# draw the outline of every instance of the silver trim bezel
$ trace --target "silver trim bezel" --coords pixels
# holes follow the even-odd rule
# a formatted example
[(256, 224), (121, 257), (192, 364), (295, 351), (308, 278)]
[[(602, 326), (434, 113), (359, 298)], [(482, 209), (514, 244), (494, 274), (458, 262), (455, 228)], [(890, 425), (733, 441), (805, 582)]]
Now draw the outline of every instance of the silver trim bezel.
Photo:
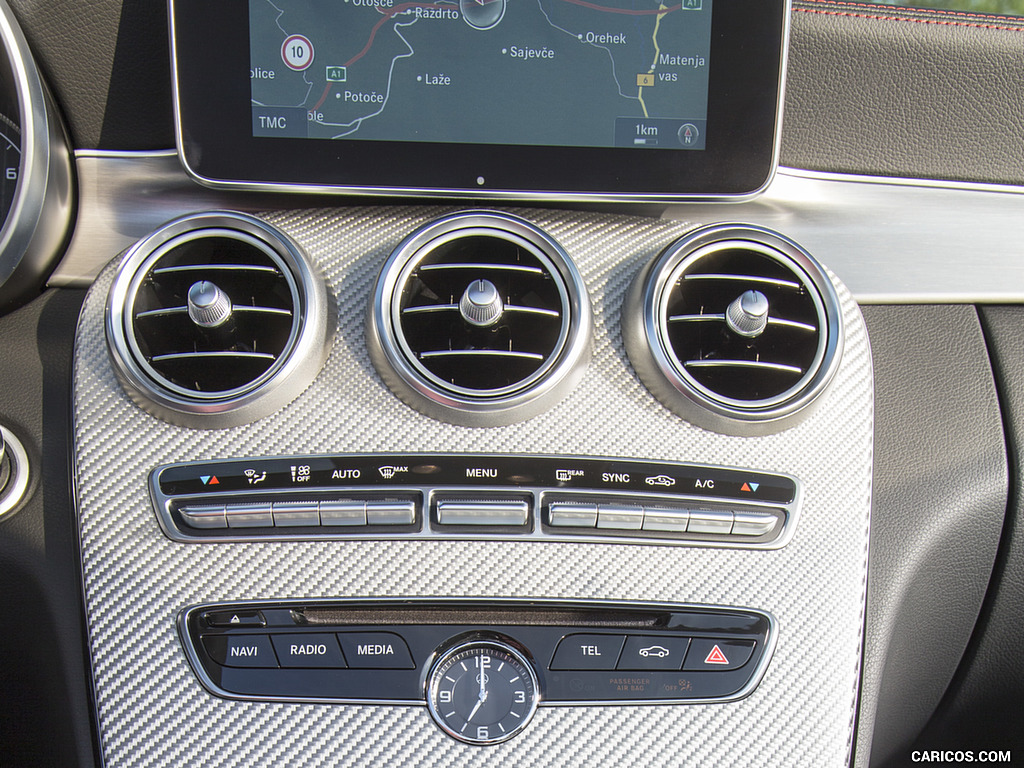
[[(810, 412), (805, 410), (820, 397), (834, 377), (842, 357), (844, 331), (838, 296), (831, 280), (817, 261), (794, 241), (774, 231), (753, 225), (725, 223), (700, 227), (677, 240), (641, 270), (628, 291), (623, 307), (622, 322), (625, 345), (631, 362), (642, 380), (655, 397), (676, 414), (702, 427), (727, 434), (764, 435), (793, 426)], [(818, 345), (811, 367), (793, 387), (775, 397), (754, 401), (734, 400), (708, 389), (691, 376), (672, 352), (667, 329), (667, 299), (679, 276), (692, 264), (711, 253), (728, 248), (743, 248), (760, 253), (786, 266), (808, 290), (816, 309), (820, 328)]]
[[(547, 701), (538, 686), (538, 706), (563, 707), (601, 707), (716, 704), (739, 701), (751, 695), (763, 679), (777, 646), (779, 625), (774, 615), (766, 610), (739, 606), (611, 600), (566, 599), (556, 598), (496, 598), (490, 599), (455, 597), (369, 598), (262, 600), (254, 599), (193, 604), (180, 610), (175, 620), (178, 637), (188, 662), (203, 688), (212, 695), (229, 700), (285, 703), (344, 704), (387, 706), (426, 706), (425, 699), (397, 700), (310, 698), (275, 696), (248, 696), (229, 692), (218, 686), (209, 678), (191, 641), (188, 631), (188, 620), (196, 612), (217, 610), (229, 607), (259, 606), (284, 609), (325, 605), (358, 606), (362, 605), (393, 606), (422, 602), (465, 605), (484, 602), (489, 606), (509, 607), (547, 605), (597, 610), (613, 608), (680, 611), (741, 612), (755, 614), (765, 619), (769, 626), (761, 658), (746, 685), (731, 696), (706, 699), (664, 699), (617, 701)], [(431, 657), (423, 667), (429, 669), (433, 662)]]
[(11, 206), (4, 221), (0, 222), (0, 303), (22, 301), (35, 294), (43, 284), (70, 229), (73, 204), (73, 170), (69, 143), (52, 101), (33, 60), (30, 49), (6, 0), (0, 0), (0, 55), (8, 55), (19, 107), (20, 147), (19, 176)]
[(562, 203), (584, 202), (671, 203), (706, 201), (740, 202), (754, 199), (769, 187), (778, 169), (781, 149), (782, 118), (785, 96), (792, 11), (792, 0), (784, 0), (779, 70), (778, 97), (776, 102), (772, 152), (766, 177), (761, 185), (748, 193), (728, 194), (700, 194), (618, 193), (603, 191), (546, 191), (427, 187), (350, 186), (342, 185), (232, 181), (211, 178), (202, 175), (188, 164), (184, 150), (185, 143), (181, 115), (177, 41), (174, 6), (176, 0), (168, 0), (169, 25), (172, 71), (171, 78), (176, 147), (183, 168), (193, 180), (211, 189), (298, 193), (324, 193), (396, 197), (447, 198), (478, 201), (514, 201), (521, 202), (542, 201)]
[[(105, 327), (108, 349), (116, 373), (125, 390), (140, 407), (174, 424), (197, 428), (226, 428), (254, 421), (287, 404), (306, 388), (319, 371), (329, 350), (328, 320), (332, 313), (324, 281), (307, 260), (299, 246), (288, 236), (254, 216), (228, 211), (215, 211), (189, 215), (171, 221), (130, 248), (122, 258), (109, 292), (105, 312)], [(205, 236), (232, 237), (258, 247), (280, 267), (292, 293), (294, 304), (291, 332), (286, 346), (272, 368), (246, 386), (209, 396), (177, 387), (163, 378), (146, 363), (134, 339), (132, 313), (137, 290), (150, 267), (173, 247)]]
[[(464, 426), (483, 427), (505, 426), (537, 415), (564, 398), (581, 379), (591, 355), (593, 320), (589, 296), (582, 276), (566, 251), (542, 230), (523, 218), (498, 211), (472, 210), (448, 214), (417, 229), (398, 245), (383, 265), (372, 292), (367, 317), (367, 346), (373, 363), (385, 382), (403, 402), (433, 418)], [(557, 346), (541, 369), (512, 387), (489, 394), (447, 385), (417, 363), (401, 332), (398, 304), (400, 291), (415, 265), (434, 248), (460, 237), (485, 234), (520, 244), (553, 268), (567, 317), (563, 317)]]
[[(466, 640), (448, 648), (431, 661), (425, 688), (425, 703), (432, 718), (442, 731), (458, 741), (476, 746), (489, 746), (506, 742), (520, 733), (530, 724), (542, 699), (538, 676), (533, 663), (525, 655), (512, 645), (494, 637), (483, 636)], [(484, 647), (501, 651), (513, 657), (527, 672), (533, 687), (533, 696), (530, 705), (521, 722), (514, 728), (496, 738), (481, 739), (468, 737), (451, 728), (444, 720), (434, 701), (442, 680), (439, 676), (440, 666), (446, 660), (472, 647)]]
[(8, 429), (0, 424), (0, 433), (3, 439), (0, 445), (4, 450), (0, 450), (0, 459), (6, 454), (9, 458), (11, 474), (0, 496), (0, 520), (16, 511), (25, 497), (29, 487), (30, 475), (30, 465), (27, 452), (20, 440)]
[[(168, 467), (208, 467), (217, 462), (195, 461), (158, 466), (149, 475), (149, 492), (160, 528), (169, 539), (182, 543), (213, 544), (320, 541), (497, 541), (529, 543), (555, 543), (718, 548), (768, 551), (782, 549), (791, 542), (799, 523), (804, 494), (803, 483), (794, 476), (778, 472), (770, 474), (792, 480), (796, 491), (790, 503), (740, 499), (729, 496), (701, 496), (613, 490), (501, 485), (488, 486), (424, 485), (303, 486), (297, 489), (258, 492), (236, 491), (168, 496), (159, 489), (159, 474)], [(171, 504), (193, 500), (198, 503), (213, 496), (226, 499), (258, 497), (268, 499), (313, 495), (319, 493), (330, 495), (406, 495), (419, 497), (420, 513), (416, 531), (359, 532), (359, 526), (325, 526), (315, 533), (296, 533), (287, 528), (275, 528), (272, 534), (247, 532), (246, 528), (230, 528), (231, 535), (209, 535), (186, 533), (177, 526), (171, 511)], [(654, 505), (726, 506), (730, 505), (783, 512), (782, 526), (775, 537), (766, 541), (745, 541), (740, 537), (725, 539), (701, 539), (634, 537), (627, 535), (589, 535), (582, 529), (568, 529), (569, 534), (546, 529), (541, 514), (546, 496), (572, 495), (581, 499), (616, 498), (649, 501)], [(479, 493), (505, 494), (515, 497), (531, 497), (533, 530), (510, 533), (490, 528), (474, 531), (471, 526), (453, 526), (438, 530), (431, 525), (431, 511), (436, 495), (453, 494), (466, 497)], [(685, 467), (744, 472), (750, 468), (685, 463)], [(632, 462), (660, 467), (683, 463), (628, 458)], [(597, 457), (545, 456), (569, 461)], [(264, 456), (258, 460), (290, 459), (290, 456)], [(333, 454), (303, 456), (307, 459), (326, 458)], [(454, 457), (480, 458), (472, 454), (449, 454)], [(350, 455), (355, 458), (377, 457), (368, 453)], [(432, 454), (401, 454), (411, 459)], [(395, 454), (380, 454), (381, 458), (392, 458)]]

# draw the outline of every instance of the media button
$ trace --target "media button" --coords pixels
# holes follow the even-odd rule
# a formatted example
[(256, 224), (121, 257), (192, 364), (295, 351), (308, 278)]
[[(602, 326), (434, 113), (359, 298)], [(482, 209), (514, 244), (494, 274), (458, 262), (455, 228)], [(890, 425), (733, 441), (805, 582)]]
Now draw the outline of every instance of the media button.
[(386, 669), (414, 669), (415, 665), (405, 641), (397, 634), (382, 632), (347, 632), (338, 634), (337, 637), (350, 667), (355, 668)]

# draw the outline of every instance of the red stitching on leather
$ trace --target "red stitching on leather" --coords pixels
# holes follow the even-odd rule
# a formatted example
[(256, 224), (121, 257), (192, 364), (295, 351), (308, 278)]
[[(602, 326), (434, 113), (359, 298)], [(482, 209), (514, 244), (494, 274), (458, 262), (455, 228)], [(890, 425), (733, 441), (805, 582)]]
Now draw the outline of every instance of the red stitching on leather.
[[(1010, 22), (1024, 22), (1024, 17), (1007, 16), (1003, 15), (970, 13), (949, 10), (896, 6), (909, 12), (923, 14), (929, 14), (980, 19), (995, 19)], [(865, 3), (849, 2), (845, 0), (801, 0), (807, 3), (819, 3), (840, 6), (845, 6), (869, 9), (881, 11), (883, 9), (895, 9), (895, 6), (872, 3)]]
[(1014, 27), (961, 22), (957, 21), (942, 21), (931, 19), (921, 19), (891, 16), (875, 15), (859, 13), (800, 8), (796, 8), (794, 11), (819, 15), (877, 20), (905, 22), (922, 24), (974, 28), (1005, 31), (1024, 32), (1024, 27)]

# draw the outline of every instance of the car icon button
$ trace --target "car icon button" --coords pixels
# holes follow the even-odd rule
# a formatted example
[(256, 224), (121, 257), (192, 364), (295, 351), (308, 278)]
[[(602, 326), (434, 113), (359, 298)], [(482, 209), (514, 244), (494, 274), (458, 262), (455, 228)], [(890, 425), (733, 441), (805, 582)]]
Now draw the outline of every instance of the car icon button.
[(680, 670), (689, 644), (689, 638), (636, 635), (629, 635), (627, 639), (617, 667), (620, 670)]

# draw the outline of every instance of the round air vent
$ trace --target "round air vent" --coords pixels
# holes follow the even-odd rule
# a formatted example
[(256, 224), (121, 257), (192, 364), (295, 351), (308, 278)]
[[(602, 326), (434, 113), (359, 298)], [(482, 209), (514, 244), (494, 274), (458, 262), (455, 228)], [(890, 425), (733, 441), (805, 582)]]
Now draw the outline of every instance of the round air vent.
[(744, 435), (765, 434), (794, 425), (826, 388), (838, 367), (842, 344), (841, 314), (834, 287), (818, 263), (795, 243), (776, 233), (757, 227), (727, 224), (699, 228), (673, 244), (642, 270), (631, 286), (623, 311), (623, 330), (628, 356), (644, 383), (663, 404), (692, 423), (721, 432)]
[(247, 423), (274, 411), (298, 395), (319, 371), (326, 354), (328, 306), (325, 284), (316, 277), (295, 242), (255, 217), (233, 213), (204, 213), (175, 220), (136, 244), (123, 258), (108, 297), (107, 336), (116, 371), (126, 390), (141, 407), (173, 423), (202, 428), (218, 428)]
[(469, 426), (492, 426), (508, 424), (534, 416), (563, 398), (577, 382), (590, 355), (592, 321), (588, 295), (576, 267), (557, 243), (527, 221), (506, 214), (487, 212), (460, 212), (435, 221), (414, 232), (389, 257), (378, 278), (370, 306), (368, 340), (371, 357), (385, 381), (402, 400), (434, 418)]

